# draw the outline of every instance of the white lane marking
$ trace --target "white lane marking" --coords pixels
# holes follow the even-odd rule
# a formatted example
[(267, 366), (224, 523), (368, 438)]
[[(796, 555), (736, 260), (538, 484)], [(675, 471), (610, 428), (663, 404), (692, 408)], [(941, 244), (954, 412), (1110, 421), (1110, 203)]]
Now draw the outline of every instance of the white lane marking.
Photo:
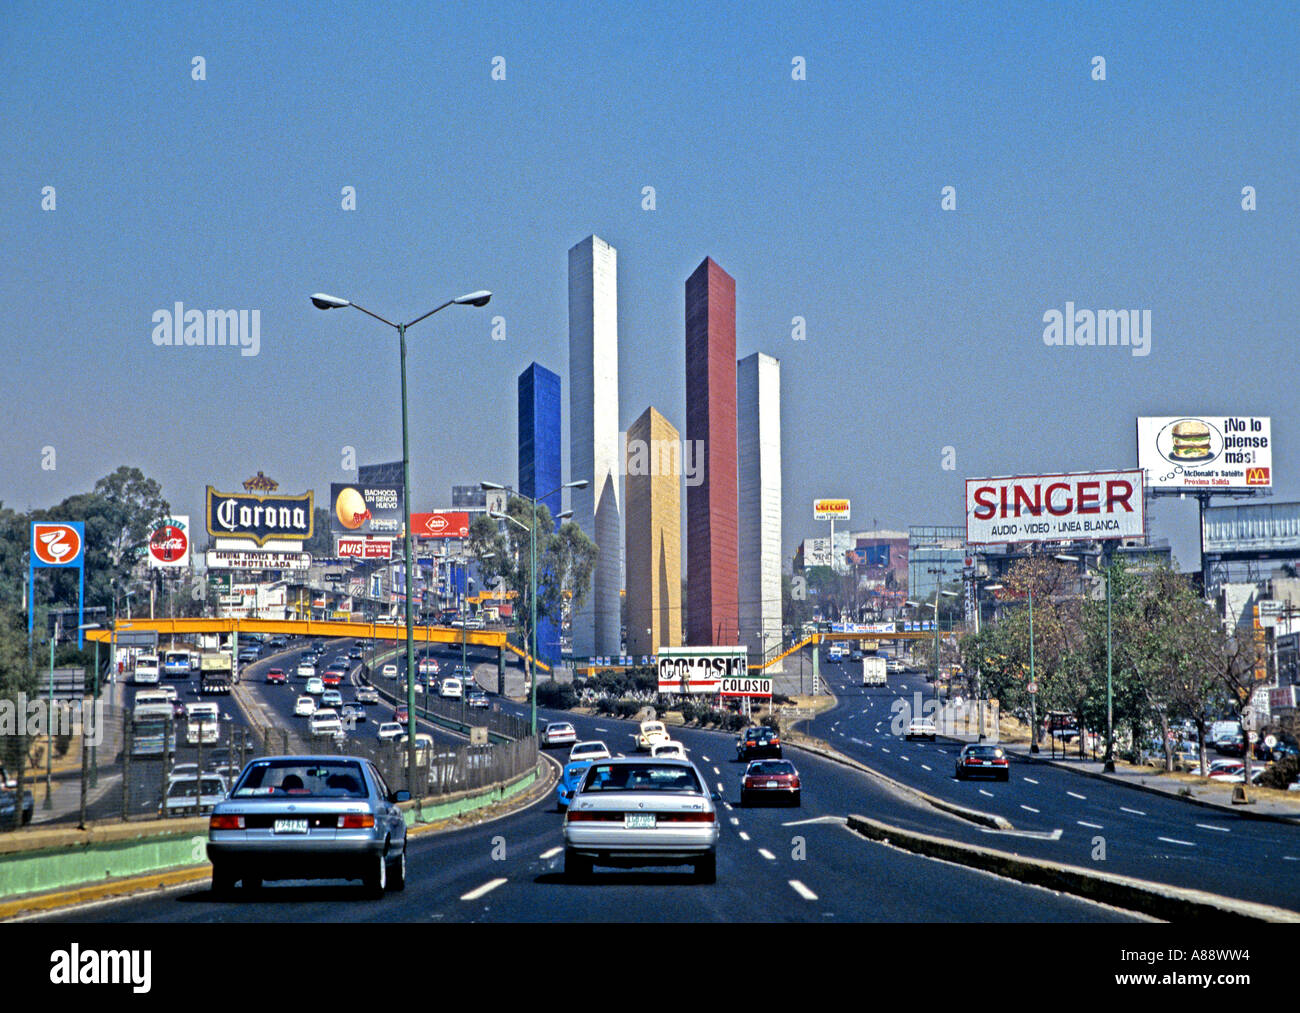
[(739, 819), (734, 817), (729, 818), (731, 824), (734, 826), (739, 826)]
[(939, 752), (943, 753), (948, 754), (949, 751), (945, 749), (941, 748), (939, 748)]
[(1040, 810), (1021, 803), (1020, 808), (1033, 813), (1039, 813)]
[(606, 732), (609, 730), (606, 728), (601, 727), (597, 727), (594, 729), (598, 732)]
[(547, 860), (560, 854), (564, 848), (557, 846), (546, 851), (539, 855), (539, 859)]
[(715, 765), (712, 769), (714, 774), (716, 775), (720, 775), (720, 769), (716, 766)]
[(835, 816), (825, 816), (821, 817), (813, 818), (798, 821), (784, 822), (780, 825), (784, 827), (824, 823), (847, 824), (847, 818)]
[(768, 860), (775, 860), (775, 856), (771, 852), (763, 848), (759, 848), (758, 852), (761, 856)]
[(1086, 800), (1086, 796), (1072, 792), (1073, 791), (1067, 791), (1066, 794), (1076, 799), (1082, 800)]
[(724, 801), (723, 804), (726, 809), (731, 810), (733, 809), (732, 805), (728, 802)]
[(749, 841), (750, 837), (747, 832), (743, 831), (738, 831), (738, 835), (742, 841)]
[(1028, 777), (1024, 777), (1023, 780), (1028, 783), (1038, 785), (1039, 783), (1038, 781)]
[(864, 708), (861, 713), (863, 714), (867, 714), (870, 708)]
[(1133, 814), (1141, 816), (1146, 816), (1147, 814), (1145, 812), (1130, 808), (1126, 807), (1120, 807), (1121, 811), (1127, 812)]
[(1300, 861), (1300, 857), (1294, 856), (1283, 856), (1283, 860), (1294, 861)]
[(1158, 837), (1157, 839), (1163, 842), (1185, 846), (1189, 847), (1193, 847), (1197, 846), (1193, 842), (1189, 842), (1165, 837)]
[(900, 756), (902, 760), (910, 762), (910, 758), (908, 756), (900, 754)]
[(886, 747), (882, 747), (882, 751), (883, 751), (887, 753), (892, 752)]
[(1220, 832), (1229, 833), (1230, 829), (1213, 825), (1197, 823), (1196, 826), (1203, 829), (1211, 830)]
[(1100, 825), (1093, 823), (1082, 821), (1076, 821), (1077, 825), (1093, 829), (1104, 829), (1104, 827)]
[(932, 771), (932, 769), (929, 765), (923, 764), (921, 764), (922, 769), (923, 769), (927, 771)]
[(864, 744), (863, 740), (856, 737), (851, 737), (851, 741), (858, 744)]
[(988, 792), (983, 789), (979, 789), (980, 793), (988, 797), (994, 797), (992, 793)]
[(789, 885), (804, 899), (810, 901), (816, 901), (818, 896), (798, 880), (789, 880)]
[(508, 881), (504, 878), (498, 878), (492, 880), (473, 890), (461, 896), (459, 900), (466, 901), (472, 901), (478, 899), (494, 889)]
[(725, 788), (722, 782), (718, 782), (717, 785), (719, 793), (721, 794), (725, 792)]

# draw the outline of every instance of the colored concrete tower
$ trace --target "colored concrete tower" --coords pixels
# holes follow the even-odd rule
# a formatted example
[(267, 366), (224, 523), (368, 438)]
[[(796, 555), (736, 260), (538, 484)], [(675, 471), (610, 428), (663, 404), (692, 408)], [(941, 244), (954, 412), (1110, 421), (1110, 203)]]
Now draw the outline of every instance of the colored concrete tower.
[(782, 644), (781, 477), (780, 362), (776, 358), (756, 352), (737, 363), (737, 438), (739, 469), (738, 478), (739, 604), (741, 642), (749, 649), (751, 664), (772, 653)]
[(627, 652), (635, 656), (656, 654), (661, 646), (681, 646), (681, 526), (679, 434), (657, 410), (650, 406), (627, 431), (625, 494), (627, 630)]
[(703, 481), (687, 488), (687, 643), (693, 646), (738, 644), (738, 513), (735, 299), (735, 281), (718, 265), (707, 257), (685, 282), (687, 441), (703, 449)]
[[(561, 378), (534, 361), (518, 378), (518, 480), (521, 493), (532, 498), (549, 493), (541, 502), (548, 508), (552, 517), (562, 509), (561, 476)], [(549, 663), (560, 659), (560, 641), (559, 628), (555, 622), (541, 617), (538, 623), (538, 657)]]
[(621, 622), (620, 605), (622, 541), (619, 480), (622, 449), (618, 416), (617, 250), (599, 238), (592, 235), (569, 250), (569, 292), (570, 480), (588, 479), (587, 488), (573, 491), (570, 500), (576, 524), (594, 541), (599, 551), (587, 600), (573, 615), (573, 649), (575, 658), (621, 654)]

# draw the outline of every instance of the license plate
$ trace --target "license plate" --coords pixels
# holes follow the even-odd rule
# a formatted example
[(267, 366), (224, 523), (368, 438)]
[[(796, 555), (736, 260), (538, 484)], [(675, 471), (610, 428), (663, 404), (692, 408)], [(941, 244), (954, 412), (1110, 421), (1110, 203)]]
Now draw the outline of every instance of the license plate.
[(625, 815), (625, 828), (638, 829), (655, 828), (656, 824), (656, 816), (653, 814), (632, 814), (630, 813)]
[(277, 834), (304, 834), (308, 833), (308, 821), (305, 819), (276, 819), (273, 826), (273, 832)]
[(777, 781), (768, 781), (765, 783), (765, 787), (770, 788), (776, 788), (779, 786)]
[(992, 765), (990, 761), (981, 761), (981, 765), (984, 766), (988, 766)]

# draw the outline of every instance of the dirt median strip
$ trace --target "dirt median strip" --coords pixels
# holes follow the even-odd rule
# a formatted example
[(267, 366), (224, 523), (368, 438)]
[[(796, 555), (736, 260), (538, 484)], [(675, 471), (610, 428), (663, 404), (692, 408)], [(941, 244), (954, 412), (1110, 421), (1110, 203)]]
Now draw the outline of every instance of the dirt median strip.
[(903, 829), (861, 815), (848, 815), (846, 826), (865, 837), (915, 853), (975, 868), (1004, 877), (1179, 924), (1188, 921), (1300, 923), (1300, 913), (1281, 908), (1170, 885), (1021, 856)]

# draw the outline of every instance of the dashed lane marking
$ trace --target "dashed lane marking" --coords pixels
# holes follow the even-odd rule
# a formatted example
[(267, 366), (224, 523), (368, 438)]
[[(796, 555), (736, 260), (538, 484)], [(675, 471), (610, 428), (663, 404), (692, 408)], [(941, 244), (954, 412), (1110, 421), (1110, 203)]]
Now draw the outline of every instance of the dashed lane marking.
[(775, 860), (774, 854), (763, 848), (759, 848), (758, 852), (761, 856), (768, 860)]
[(1146, 816), (1147, 814), (1142, 811), (1126, 807), (1120, 806), (1121, 811), (1122, 811), (1141, 816)]
[(540, 854), (539, 858), (543, 860), (548, 860), (560, 854), (564, 848), (557, 846), (546, 851)]
[(816, 894), (798, 880), (789, 880), (789, 885), (804, 899), (810, 901), (816, 901), (818, 898)]
[(492, 880), (473, 890), (461, 896), (459, 900), (466, 901), (471, 901), (476, 900), (508, 881), (504, 878), (498, 878)]
[(1066, 794), (1076, 799), (1082, 800), (1086, 800), (1086, 796), (1071, 791), (1067, 791)]
[(1082, 821), (1076, 821), (1077, 825), (1093, 829), (1104, 829), (1103, 825)]
[(1192, 842), (1188, 842), (1161, 836), (1157, 838), (1160, 841), (1173, 844), (1190, 847), (1195, 847), (1196, 845)]

